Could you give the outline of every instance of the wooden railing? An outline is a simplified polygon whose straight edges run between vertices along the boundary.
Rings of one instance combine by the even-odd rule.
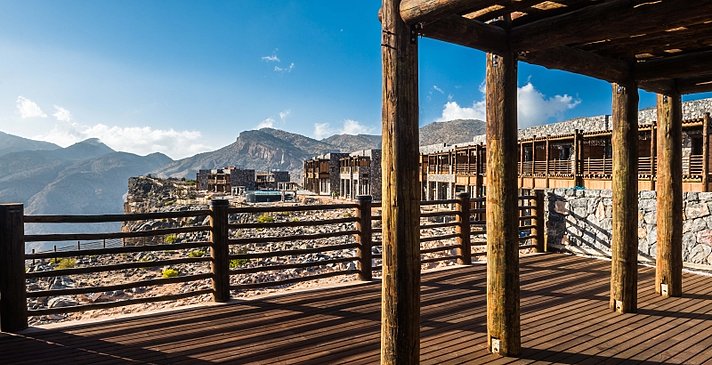
[[[226,200],[212,200],[210,209],[159,213],[98,215],[24,215],[22,204],[2,204],[0,208],[0,323],[2,331],[14,331],[28,327],[28,316],[51,315],[161,301],[170,301],[209,294],[218,302],[226,302],[242,291],[290,284],[342,275],[357,274],[360,280],[369,280],[382,269],[380,215],[380,205],[363,196],[355,203],[300,206],[229,207]],[[424,265],[442,262],[470,264],[473,257],[485,255],[485,218],[484,198],[470,199],[466,193],[460,193],[457,199],[421,202],[421,261]],[[520,197],[520,247],[543,251],[543,192]],[[24,224],[50,225],[59,223],[84,224],[134,221],[151,222],[149,230],[102,233],[24,234]],[[112,247],[80,245],[69,249],[27,253],[27,244],[93,240],[120,239],[124,244]],[[165,294],[92,301],[107,292],[146,291],[163,285],[190,282],[189,290]],[[106,279],[91,286],[62,286],[62,280],[83,275]],[[60,306],[28,306],[28,301],[47,303],[50,298],[89,297],[84,303],[76,301]],[[316,218],[316,211],[334,213],[328,218]],[[259,274],[280,271],[283,277]],[[116,277],[128,279],[117,283]]]

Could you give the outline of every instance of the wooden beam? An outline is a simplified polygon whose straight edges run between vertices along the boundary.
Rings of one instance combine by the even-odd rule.
[[[570,47],[557,47],[545,51],[535,52],[519,52],[519,59],[531,63],[550,68],[572,72],[593,77],[610,82],[614,82],[624,80],[630,73],[630,66],[626,61],[602,56],[593,53]]]
[[[508,50],[508,45],[506,31],[498,26],[486,24],[478,21],[464,18],[460,16],[450,16],[441,20],[423,25],[421,30],[421,34],[427,37],[439,40],[485,51],[500,54]]]
[[[403,20],[409,24],[422,23],[426,23],[437,20],[445,16],[466,14],[493,4],[493,0],[402,0],[400,6],[400,14]]]
[[[381,336],[381,364],[417,364],[419,360],[420,314],[420,267],[419,222],[420,217],[418,171],[419,140],[418,119],[418,56],[417,35],[400,19],[399,0],[383,0],[382,38],[381,42],[383,74],[382,97],[382,129],[383,133],[382,168],[382,192],[383,250]]]
[[[707,75],[709,76],[693,77],[689,78],[677,79],[676,82],[677,88],[681,94],[686,94],[712,91],[712,75]],[[711,60],[712,63],[712,57]]]
[[[682,4],[678,1],[672,0],[661,0],[653,2],[642,2],[627,0],[608,1],[586,7],[563,14],[546,18],[514,27],[511,32],[511,40],[513,49],[520,50],[539,50],[611,39],[628,38],[632,35],[643,34],[709,21],[709,15],[712,10],[712,3],[708,0],[690,0]]]
[[[653,80],[694,77],[707,76],[712,76],[712,51],[705,51],[657,60],[645,62],[641,62],[635,65],[635,76],[636,80]]]
[[[622,84],[613,84],[612,123],[613,170],[612,183],[613,208],[612,225],[612,242],[611,246],[612,256],[610,303],[611,308],[621,313],[635,312],[637,308],[637,260],[638,238],[637,232],[638,202],[638,189],[637,185],[638,155],[637,143],[638,137],[638,91],[637,86],[633,81]]]
[[[657,160],[658,164],[657,179],[657,247],[655,287],[656,293],[666,296],[678,297],[682,295],[682,224],[683,220],[682,197],[682,108],[681,97],[679,93],[672,93],[668,95],[657,94],[657,117],[658,121],[657,146]]]
[[[488,52],[486,68],[486,85],[487,89],[486,102],[487,119],[486,126],[487,141],[486,210],[487,244],[487,308],[488,348],[493,352],[506,356],[515,356],[521,352],[520,325],[520,302],[518,240],[518,224],[517,153],[517,59],[512,53],[502,57]]]

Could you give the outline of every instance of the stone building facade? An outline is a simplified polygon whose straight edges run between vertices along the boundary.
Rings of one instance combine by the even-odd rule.
[[[241,169],[234,167],[227,167],[211,170],[203,169],[199,170],[196,177],[198,190],[223,193],[228,194],[236,194],[239,190],[246,191],[256,189],[255,170],[249,169]]]
[[[341,158],[339,162],[340,168],[340,172],[339,195],[348,199],[355,199],[359,195],[371,195],[375,201],[381,199],[381,149],[368,149],[354,152],[345,157]]]
[[[339,162],[341,158],[348,157],[349,153],[334,152],[318,155],[311,159],[304,161],[304,178],[303,185],[304,189],[319,195],[333,195],[331,194],[341,195],[340,184],[340,169]]]

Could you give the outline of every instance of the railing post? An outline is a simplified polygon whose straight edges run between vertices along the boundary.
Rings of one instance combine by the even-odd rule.
[[[23,204],[0,204],[0,330],[4,332],[15,332],[28,327],[25,273]]]
[[[548,248],[545,246],[544,229],[544,197],[545,195],[543,190],[535,190],[535,206],[536,216],[535,220],[536,224],[536,252],[546,252]]]
[[[214,302],[228,302],[230,299],[229,251],[228,236],[228,212],[229,204],[228,200],[219,199],[211,200],[210,208],[212,212],[210,219],[211,231],[210,229],[211,247],[210,252],[212,260],[211,265],[213,293]]]
[[[368,281],[372,281],[372,225],[371,218],[372,196],[368,195],[360,195],[357,197],[358,203],[358,207],[356,210],[356,218],[357,216],[356,228],[359,232],[356,236],[358,246],[357,250],[358,258],[359,280]]]
[[[457,194],[458,203],[456,205],[456,210],[458,213],[456,216],[456,221],[458,224],[455,228],[455,232],[458,236],[456,240],[459,247],[457,254],[458,256],[457,263],[463,265],[470,265],[472,262],[472,257],[470,229],[470,195],[466,192],[462,192]]]

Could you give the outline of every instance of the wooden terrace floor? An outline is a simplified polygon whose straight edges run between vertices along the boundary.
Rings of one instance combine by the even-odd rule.
[[[421,360],[426,364],[502,364],[506,363],[607,364],[712,364],[712,277],[684,274],[684,298],[662,299],[653,292],[654,270],[640,267],[639,310],[637,314],[617,315],[608,310],[609,262],[559,254],[546,254],[521,258],[523,352],[520,359],[502,358],[487,353],[485,346],[485,265],[479,265],[428,273],[423,276]],[[32,330],[20,335],[0,334],[0,364],[103,364],[126,363],[187,364],[233,363],[334,364],[373,364],[379,362],[380,284],[374,283],[306,292],[250,301],[245,301],[101,323],[46,330]]]

